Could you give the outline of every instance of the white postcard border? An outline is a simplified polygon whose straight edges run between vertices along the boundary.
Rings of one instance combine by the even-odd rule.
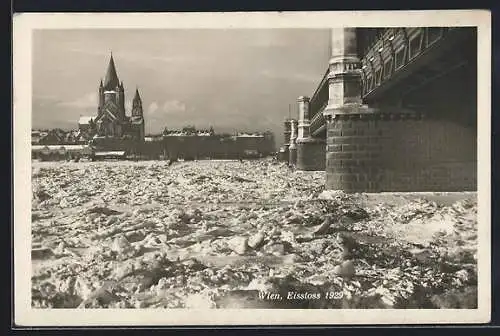
[[[118,14],[102,13],[31,13],[15,14],[13,21],[13,86],[14,108],[13,112],[14,204],[14,318],[17,326],[77,326],[198,325],[266,325],[375,324],[484,323],[490,321],[491,301],[491,188],[490,184],[491,94],[491,17],[487,10],[458,10],[446,11],[425,11],[316,12],[178,13],[122,13]],[[31,76],[32,56],[32,30],[37,29],[75,29],[124,28],[132,29],[201,28],[219,29],[226,28],[330,28],[345,26],[358,27],[463,26],[478,26],[478,219],[479,223],[478,242],[478,309],[430,309],[386,310],[366,309],[361,312],[357,310],[268,310],[255,310],[131,309],[35,309],[31,307],[31,232],[31,163],[30,146],[32,86]]]

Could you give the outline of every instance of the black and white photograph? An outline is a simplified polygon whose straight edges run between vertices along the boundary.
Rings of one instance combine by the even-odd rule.
[[[488,322],[490,314],[489,130],[490,108],[490,16],[484,11],[435,11],[399,13],[262,13],[172,14],[23,14],[14,21],[14,255],[16,310],[20,323],[43,325],[138,324],[280,324]]]

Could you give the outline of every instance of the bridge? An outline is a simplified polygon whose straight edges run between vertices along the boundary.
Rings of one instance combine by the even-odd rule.
[[[326,170],[326,188],[352,192],[409,191],[457,191],[476,190],[477,172],[477,33],[474,27],[414,27],[410,28],[340,28],[331,30],[331,55],[327,69],[311,98],[304,96],[298,97],[298,119],[285,122],[286,147],[290,162],[302,170]]]

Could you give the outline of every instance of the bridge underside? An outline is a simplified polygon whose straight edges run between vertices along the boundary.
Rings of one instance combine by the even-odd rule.
[[[408,69],[401,72],[363,96],[363,102],[372,107],[380,107],[382,112],[384,107],[401,109],[425,114],[428,118],[449,118],[458,122],[465,120],[476,123],[477,115],[477,51],[475,34],[471,34],[460,42],[440,52],[430,53],[416,59],[414,63],[407,65]]]

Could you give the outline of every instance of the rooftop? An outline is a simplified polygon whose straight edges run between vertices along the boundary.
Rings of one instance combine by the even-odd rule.
[[[94,117],[92,116],[81,116],[79,119],[78,124],[82,125],[86,125],[90,123],[91,119],[92,121]]]
[[[252,134],[242,133],[240,134],[239,134],[235,137],[245,138],[243,137],[253,138],[257,137],[261,138],[259,137],[264,137],[263,135],[259,134]]]

